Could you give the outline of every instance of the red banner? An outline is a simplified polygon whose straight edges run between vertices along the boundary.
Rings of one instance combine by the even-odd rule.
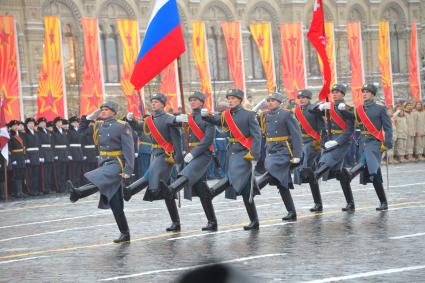
[[[142,101],[140,101],[140,97],[143,97],[138,95],[138,92],[130,81],[138,54],[139,48],[138,28],[138,24],[136,20],[123,19],[119,19],[117,22],[119,32],[122,44],[123,54],[123,62],[121,74],[121,88],[126,98],[127,102],[127,112],[133,112],[136,118],[140,117],[139,116],[139,105],[145,103]]]
[[[412,25],[411,30],[410,53],[409,77],[410,91],[413,101],[421,101],[421,84],[419,66],[419,61],[417,41],[417,30],[416,21]]]
[[[214,106],[212,93],[212,89],[210,77],[209,64],[209,60],[208,56],[206,39],[205,26],[204,22],[200,21],[193,21],[192,49],[195,63],[197,68],[200,79],[200,91],[206,95],[205,107],[211,111],[214,111]]]
[[[363,57],[362,46],[361,26],[360,22],[352,22],[347,24],[347,36],[350,53],[351,75],[351,83],[353,102],[356,107],[363,104],[363,98],[361,90],[364,83]]]
[[[17,50],[16,36],[14,20],[13,16],[0,16],[0,95],[3,102],[5,121],[8,122],[11,120],[21,120],[20,101],[20,93],[19,68]]]
[[[271,26],[269,22],[250,24],[250,30],[252,34],[254,40],[259,49],[259,52],[267,82],[267,89],[270,94],[276,90],[276,81],[274,61],[273,45],[271,31]]]
[[[180,95],[178,84],[177,60],[174,61],[161,72],[160,92],[167,96],[167,104],[164,110],[173,109],[174,114],[178,112],[178,107],[181,106]]]
[[[40,72],[40,76],[37,93],[38,95],[37,99],[38,109],[37,118],[42,117],[51,120],[58,116],[62,117],[67,116],[64,103],[66,99],[65,92],[63,66],[62,61],[61,38],[60,21],[58,16],[49,16],[45,18],[45,34],[42,64]]]
[[[240,22],[223,22],[221,25],[223,31],[224,37],[226,43],[227,55],[229,69],[233,82],[234,87],[243,90],[246,98],[246,92],[244,70],[244,66],[242,46],[241,29]]]
[[[389,25],[387,21],[381,21],[379,24],[379,44],[378,59],[380,67],[382,88],[384,93],[386,105],[393,105],[393,84],[392,80],[391,57],[390,49],[389,30]]]
[[[82,83],[80,101],[80,115],[88,115],[98,109],[103,101],[104,90],[103,85],[103,80],[99,48],[99,40],[97,20],[92,18],[84,18],[81,19],[84,41],[84,66],[82,78]]]
[[[330,85],[332,86],[337,83],[336,63],[335,52],[335,48],[334,27],[333,22],[327,22],[325,23],[326,45],[326,51],[329,62],[331,73],[331,80]],[[324,70],[322,60],[320,56],[318,56],[318,58],[320,69],[323,75]],[[329,100],[333,102],[333,96],[329,94]]]
[[[289,99],[297,99],[297,91],[306,87],[306,82],[305,63],[304,52],[303,27],[302,23],[289,23],[280,25],[282,50],[282,79],[287,95]]]

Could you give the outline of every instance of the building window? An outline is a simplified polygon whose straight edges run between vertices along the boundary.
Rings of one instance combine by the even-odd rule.
[[[120,52],[120,46],[119,35],[115,26],[111,25],[106,28],[102,26],[100,28],[101,33],[101,37],[102,59],[104,72],[105,82],[110,83],[118,83],[120,80],[120,66],[122,56]]]
[[[400,43],[401,45],[400,38],[401,34],[400,33],[398,25],[395,23],[389,23],[390,27],[390,38],[391,58],[392,72],[395,73],[400,73]]]
[[[254,39],[251,34],[249,38],[250,50],[250,63],[249,65],[251,69],[250,72],[252,75],[252,79],[265,79],[265,75],[261,60],[259,51]]]
[[[63,45],[64,67],[66,82],[69,84],[77,84],[76,50],[74,37],[71,24],[65,24],[65,27],[63,39],[64,43]]]

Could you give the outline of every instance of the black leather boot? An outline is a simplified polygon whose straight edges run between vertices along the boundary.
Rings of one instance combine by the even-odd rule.
[[[166,228],[166,231],[169,232],[179,232],[181,229],[180,221],[176,203],[174,199],[165,199],[165,201],[172,223],[170,227]]]
[[[281,197],[288,212],[288,214],[282,218],[282,221],[295,221],[297,220],[297,216],[296,211],[292,197],[289,189],[285,188],[281,188],[279,189]]]
[[[255,181],[258,190],[260,190],[265,187],[265,186],[269,184],[273,177],[268,173],[265,174],[256,179],[256,183]]]
[[[321,166],[312,174],[314,174],[314,178],[316,181],[316,182],[331,168],[327,165],[325,164]]]
[[[19,198],[23,198],[25,196],[23,192],[23,181],[21,180],[16,180],[15,183],[16,193],[16,197]]]
[[[345,208],[342,208],[342,211],[354,211],[355,209],[354,199],[353,196],[350,183],[351,179],[350,178],[350,174],[346,168],[343,168],[340,175],[340,183],[346,200],[347,204]]]
[[[207,225],[204,227],[202,227],[202,231],[217,231],[217,221],[215,213],[213,206],[212,201],[210,198],[200,198],[201,203],[208,221]]]
[[[162,180],[160,181],[162,186],[161,188],[163,191],[164,197],[167,198],[173,198],[177,192],[184,188],[184,187],[188,182],[189,181],[187,177],[183,176],[181,176],[176,180],[172,183],[173,184],[168,185]]]
[[[124,199],[125,201],[129,201],[133,195],[137,194],[148,186],[149,182],[146,177],[142,177],[123,189]]]
[[[211,190],[212,198],[213,198],[225,191],[228,186],[230,185],[229,181],[227,177],[224,178],[220,180],[216,183],[213,186],[210,190]]]
[[[314,177],[314,173],[313,173],[310,168],[310,172],[308,174],[308,178],[310,187],[312,194],[313,199],[315,204],[310,210],[312,212],[322,212],[323,210],[323,208],[321,196],[319,185],[315,178]]]
[[[384,189],[383,184],[378,178],[375,178],[373,182],[373,185],[374,187],[380,202],[380,206],[375,209],[378,211],[383,211],[388,210],[388,204],[386,196]]]
[[[119,211],[121,212],[114,213],[114,216],[117,224],[121,233],[120,236],[116,239],[112,241],[115,243],[129,243],[130,241],[130,234],[128,225],[126,217],[123,211]]]
[[[250,221],[251,221],[249,225],[243,227],[244,230],[259,230],[259,222],[256,207],[253,199],[252,203],[249,202],[249,197],[247,196],[248,197],[243,197],[244,204],[246,208]]]
[[[356,177],[363,169],[365,166],[363,164],[359,163],[353,167],[348,171],[346,173],[348,176],[350,181]],[[342,170],[346,170],[345,168]]]
[[[69,179],[66,183],[66,188],[68,192],[69,190],[70,196],[70,200],[73,204],[74,203],[80,199],[91,195],[97,192],[99,190],[98,189],[94,184],[90,183],[82,186],[78,188],[75,188],[71,181]]]

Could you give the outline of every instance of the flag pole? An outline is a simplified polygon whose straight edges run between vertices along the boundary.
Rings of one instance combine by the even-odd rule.
[[[4,172],[5,176],[4,181],[4,189],[3,187],[5,200],[6,202],[8,199],[8,184],[7,167],[7,162],[5,158],[3,158],[4,168]]]

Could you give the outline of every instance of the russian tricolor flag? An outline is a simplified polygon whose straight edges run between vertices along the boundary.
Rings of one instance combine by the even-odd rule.
[[[155,3],[152,15],[148,25],[145,37],[130,80],[136,89],[140,89],[185,51],[184,39],[177,6],[176,0],[155,0]]]

